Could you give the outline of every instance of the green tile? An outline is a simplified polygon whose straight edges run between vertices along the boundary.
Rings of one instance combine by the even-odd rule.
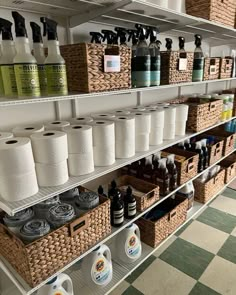
[[[236,191],[232,189],[228,188],[226,188],[223,193],[220,194],[226,197],[233,198],[231,199],[236,199]]]
[[[132,286],[131,286],[127,288],[126,291],[123,292],[122,295],[145,295],[134,287]]]
[[[232,236],[229,236],[229,237],[221,248],[217,254],[219,256],[225,259],[230,261],[235,264],[236,264],[236,237]]]
[[[175,233],[175,236],[180,236],[185,230],[194,220],[190,219],[192,220],[190,220],[179,230]]]
[[[143,273],[146,269],[156,258],[154,255],[151,255],[148,259],[141,264],[130,276],[126,278],[126,281],[131,284]]]
[[[236,225],[236,217],[230,214],[225,213],[219,210],[210,207],[206,209],[197,219],[199,221],[215,228],[219,230],[223,231],[229,234],[232,232]]]
[[[190,295],[220,295],[219,293],[204,285],[198,282],[196,284],[189,294]]]
[[[162,253],[159,258],[188,275],[197,280],[198,280],[209,264],[215,255],[180,238],[179,238],[171,244],[167,250]]]

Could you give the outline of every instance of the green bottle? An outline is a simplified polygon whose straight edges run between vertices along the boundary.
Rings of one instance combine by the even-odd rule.
[[[201,35],[195,35],[195,42],[196,48],[194,54],[193,74],[192,79],[193,82],[199,82],[203,81],[204,67],[204,55],[201,46],[201,42],[202,38]]]

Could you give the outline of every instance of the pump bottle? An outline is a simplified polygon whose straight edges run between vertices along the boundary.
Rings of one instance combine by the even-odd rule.
[[[160,194],[163,196],[167,195],[169,193],[170,189],[170,178],[168,170],[166,166],[167,160],[166,158],[163,158],[159,160],[158,169],[156,175],[156,179],[158,186],[159,184],[160,190]]]
[[[195,35],[195,42],[196,48],[194,54],[193,74],[192,79],[193,82],[200,82],[203,80],[204,66],[204,55],[201,46],[202,35]]]
[[[132,195],[132,190],[130,186],[127,189],[126,194],[124,198],[124,210],[125,218],[130,219],[132,219],[136,214],[136,200],[133,194]]]
[[[44,63],[45,61],[45,57],[42,38],[41,31],[41,29],[39,25],[34,22],[30,22],[31,30],[32,28],[33,48],[33,52],[34,56],[36,59],[38,66],[39,79],[40,85],[41,95],[46,95],[47,93],[47,80],[45,67]]]
[[[54,21],[45,17],[41,17],[40,19],[43,24],[44,28],[43,36],[47,36],[48,41],[47,43],[48,51],[48,55],[44,62],[46,71],[47,81],[47,89],[48,95],[67,95],[68,93],[67,80],[66,67],[64,58],[61,56],[60,51],[58,38],[57,31],[57,23]]]
[[[128,41],[130,41],[132,37],[132,50],[131,67],[131,75],[132,87],[136,87],[136,80],[135,76],[136,70],[135,68],[136,64],[136,55],[138,40],[137,31],[135,30],[128,30],[129,38],[128,36]]]
[[[19,97],[23,97],[27,96],[32,97],[40,97],[40,89],[38,71],[37,62],[35,58],[31,53],[28,37],[25,25],[25,19],[17,12],[13,10],[12,15],[15,23],[16,41],[15,39],[16,50],[16,54],[13,61],[17,87],[18,95]]]
[[[104,192],[104,190],[102,186],[100,185],[98,188],[98,193],[99,195],[107,198],[107,196]]]
[[[114,182],[115,184],[113,190],[114,188],[114,193],[113,197],[111,201],[111,222],[113,226],[118,227],[122,225],[124,221],[124,204],[121,198],[121,193],[119,189],[117,187],[115,182]]]
[[[13,61],[16,54],[15,47],[15,45],[13,41],[12,32],[11,27],[12,29],[12,24],[10,21],[0,18],[0,30],[2,34],[2,55],[0,59],[0,62],[1,72],[5,96],[10,97],[18,96],[17,95],[17,88]]]

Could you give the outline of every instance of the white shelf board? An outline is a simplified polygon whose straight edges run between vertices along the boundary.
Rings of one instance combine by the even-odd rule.
[[[64,96],[48,96],[36,98],[13,98],[9,99],[4,97],[0,98],[0,107],[8,107],[12,106],[29,104],[42,103],[60,101],[70,100],[94,97],[103,96],[108,96],[126,94],[133,93],[150,91],[154,91],[173,88],[182,87],[196,86],[197,85],[213,83],[228,82],[236,80],[236,76],[235,78],[221,79],[204,81],[200,82],[192,82],[167,85],[156,86],[140,88],[125,89],[123,90],[111,91],[91,93],[85,93],[71,94]]]

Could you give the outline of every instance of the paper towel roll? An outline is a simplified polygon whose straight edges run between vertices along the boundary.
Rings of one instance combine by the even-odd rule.
[[[68,150],[69,154],[82,154],[90,152],[92,152],[93,147],[92,132],[92,126],[86,125],[72,125],[64,128],[64,130],[67,134],[68,146]]]
[[[115,145],[111,145],[106,147],[102,147],[94,146],[93,148],[94,158],[94,162],[95,166],[109,166],[115,163]]]
[[[149,133],[145,134],[140,134],[135,136],[135,148],[136,152],[143,152],[149,150]]]
[[[131,157],[135,155],[135,117],[133,116],[120,116],[116,118],[115,117],[114,123],[115,121],[115,146],[116,158],[127,158]]]
[[[126,109],[122,110],[116,110],[112,112],[110,112],[116,116],[125,115],[129,115],[131,112],[128,110],[124,110]]]
[[[165,115],[165,124],[175,124],[176,118],[176,107],[174,106],[166,106],[168,107],[164,107]]]
[[[115,115],[111,113],[99,113],[95,114],[91,114],[91,117],[95,120],[113,120],[115,117]]]
[[[44,131],[44,126],[42,125],[27,125],[23,126],[18,126],[14,128],[13,127],[12,133],[13,131],[14,136],[21,137],[29,137],[34,133],[40,132]]]
[[[163,129],[164,125],[165,113],[164,109],[151,109],[146,112],[149,112],[151,115],[151,133],[152,131],[152,130],[158,128],[162,127]]]
[[[147,112],[134,112],[136,113],[132,113],[135,117],[135,135],[142,134],[150,133],[151,129],[151,114]]]
[[[164,129],[164,125],[163,127],[155,128],[157,129],[152,129],[150,135],[149,140],[150,138],[150,143],[148,144],[153,145],[159,145],[163,143],[163,137]]]
[[[6,200],[10,202],[23,200],[24,199],[29,197],[37,193],[38,191],[37,177],[36,176],[35,170],[32,171],[26,174],[18,175],[4,175],[0,177],[0,195]]]
[[[9,132],[1,132],[0,130],[0,140],[12,138],[13,136],[13,134]]]
[[[34,160],[32,151],[31,142],[29,138],[19,137],[8,139],[0,140],[0,177],[4,176],[26,174],[34,170],[35,168]]]
[[[110,121],[107,121],[97,120],[93,122],[92,121],[91,125],[93,128],[93,146],[95,146],[101,149],[105,147],[107,147],[106,148],[110,146],[114,147],[115,145],[115,127],[114,122]]]
[[[182,136],[186,134],[186,121],[176,121],[175,130],[175,135],[178,136]]]
[[[90,151],[90,152],[82,154],[69,154],[68,161],[69,175],[73,176],[77,176],[84,175],[91,173],[94,171],[94,167],[93,150]]]
[[[68,157],[68,153],[67,134],[64,132],[60,131],[56,131],[52,130],[54,131],[46,131],[38,133],[32,134],[31,137],[33,151],[35,162],[39,163],[50,164],[59,163],[65,161]]]
[[[69,178],[68,173],[68,169],[67,162],[66,160],[56,164],[45,164],[37,163],[35,164],[38,182],[39,186],[43,187],[56,186],[61,185],[68,181]]]
[[[93,118],[91,117],[76,117],[78,118],[74,118],[70,119],[70,121],[71,125],[75,125],[79,124],[79,125],[83,124],[87,125],[93,121]]]
[[[165,124],[164,128],[163,139],[166,140],[170,140],[175,138],[175,124]]]
[[[179,105],[174,105],[176,108],[176,121],[187,121],[188,117],[188,114],[189,106],[184,104],[177,104]]]
[[[67,121],[52,121],[54,122],[49,122],[45,124],[45,130],[52,130],[63,131],[63,128],[70,125],[71,124]]]

